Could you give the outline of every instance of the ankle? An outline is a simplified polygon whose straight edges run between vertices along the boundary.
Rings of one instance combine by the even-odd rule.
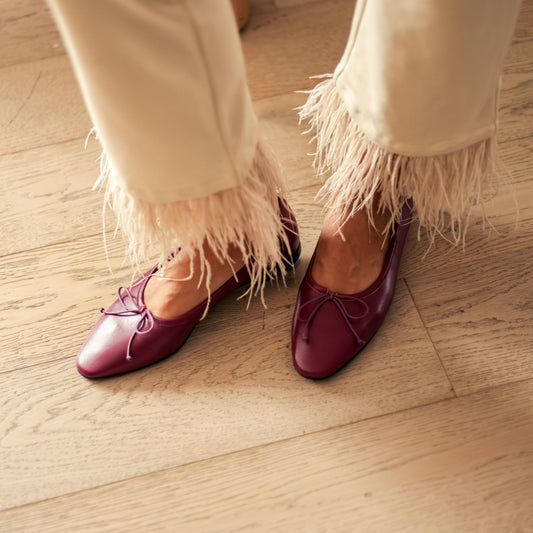
[[[345,294],[355,294],[368,288],[378,277],[382,270],[389,243],[389,234],[383,234],[389,219],[383,214],[373,213],[373,225],[369,220],[368,214],[363,210],[356,213],[345,222],[340,230],[332,213],[328,213],[318,242],[311,274],[316,282],[334,292]]]
[[[160,275],[156,274],[147,284],[144,295],[145,305],[157,318],[172,319],[181,316],[198,305],[214,292],[244,266],[244,261],[240,248],[231,245],[222,259],[213,250],[206,246],[201,252],[192,253],[182,249],[174,258],[169,261]]]

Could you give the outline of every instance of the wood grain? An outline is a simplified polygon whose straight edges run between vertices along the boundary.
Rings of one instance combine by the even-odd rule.
[[[66,348],[81,341],[90,325],[78,315],[90,290],[86,282],[74,284],[73,279],[78,269],[74,267],[70,279],[60,283],[72,289],[61,298],[70,305],[64,314],[58,304],[48,306],[48,313],[55,313],[35,326],[41,338],[23,339],[24,328],[13,324],[24,365],[28,365],[32,351],[36,353],[34,365],[21,368],[0,383],[2,461],[1,508],[7,508],[230,452],[401,410],[453,396],[449,383],[405,288],[400,286],[390,314],[378,338],[341,374],[321,383],[303,379],[294,372],[290,356],[290,324],[296,288],[293,284],[287,291],[269,290],[268,299],[273,308],[267,313],[257,304],[245,315],[243,303],[220,305],[199,326],[180,353],[155,366],[125,376],[93,382],[80,378],[74,367],[74,350],[68,355]],[[3,353],[9,353],[4,344],[10,335],[2,332]],[[8,362],[2,361],[4,372]]]
[[[475,532],[528,531],[533,521],[533,508],[529,505],[533,492],[533,382],[529,380],[494,390],[337,428],[176,468],[5,512],[0,517],[12,531],[121,531],[142,530],[218,532],[235,531],[347,532],[358,531],[471,531]]]
[[[350,0],[330,0],[326,2],[316,2],[280,10],[271,10],[256,18],[252,17],[246,31],[242,33],[241,39],[248,75],[249,87],[254,100],[286,93],[293,91],[311,89],[317,82],[309,77],[333,71],[343,52],[349,32],[354,3]],[[301,16],[304,9],[306,16]]]
[[[472,220],[467,233],[464,250],[462,246],[457,247],[443,239],[438,239],[432,244],[423,230],[419,240],[415,227],[408,236],[409,245],[405,251],[401,268],[401,274],[409,278],[441,268],[446,269],[453,265],[464,266],[481,261],[490,262],[494,257],[498,261],[506,261],[506,256],[529,248],[533,239],[533,191],[529,182],[525,181],[510,188],[503,189],[482,208],[477,208],[473,211]],[[482,215],[487,217],[486,223]]]
[[[299,377],[292,368],[289,342],[290,322],[297,290],[321,227],[320,207],[312,199],[319,186],[306,153],[314,150],[301,135],[294,110],[305,98],[291,92],[314,84],[305,77],[332,70],[343,50],[354,1],[336,0],[299,4],[301,0],[254,0],[251,22],[242,36],[252,94],[264,131],[287,172],[290,200],[298,217],[303,243],[302,264],[283,289],[266,288],[267,311],[255,299],[247,312],[245,302],[226,299],[202,321],[180,353],[135,374],[93,382],[78,376],[73,358],[99,314],[97,310],[115,297],[117,285],[130,282],[130,268],[121,265],[122,242],[109,241],[112,275],[107,268],[101,237],[101,197],[89,190],[97,174],[98,143],[91,140],[85,153],[82,145],[91,126],[70,68],[49,14],[41,0],[0,0],[0,88],[0,185],[2,238],[0,242],[0,465],[0,530],[12,531],[372,531],[529,531],[533,522],[533,453],[532,280],[533,195],[532,190],[533,0],[525,0],[505,66],[499,132],[502,155],[515,181],[521,220],[516,230],[513,193],[506,187],[486,207],[497,233],[484,231],[481,223],[473,217],[465,252],[438,240],[426,255],[428,240],[412,231],[404,254],[398,290],[390,313],[378,335],[359,357],[334,378],[316,383]],[[280,9],[282,1],[294,6]]]
[[[4,230],[4,237],[0,243],[0,255],[12,254],[17,252],[96,234],[102,232],[102,214],[103,194],[91,192],[91,188],[98,175],[97,161],[100,151],[98,144],[93,139],[85,151],[83,139],[50,145],[0,157],[0,174],[3,178],[0,182],[0,194],[3,200],[2,226]],[[112,216],[106,218],[109,229],[113,228],[115,223]]]
[[[458,394],[466,394],[485,388],[533,376],[533,280],[531,276],[531,265],[533,261],[533,246],[531,238],[522,248],[517,247],[499,255],[470,262],[450,260],[449,265],[407,278],[407,282],[414,300],[437,351]]]
[[[67,56],[59,56],[34,62],[7,67],[1,70],[0,75],[4,78],[2,82],[2,105],[0,109],[0,155],[12,153],[79,138],[85,138],[92,128],[90,120],[86,111]]]
[[[499,105],[499,128],[498,140],[503,141],[510,141],[515,140],[533,135],[533,113],[530,98],[532,90],[530,86],[533,78],[533,45],[531,40],[524,43],[518,42],[513,44],[507,57],[511,62],[504,65]]]
[[[44,0],[0,0],[0,51],[0,69],[6,66],[19,64],[65,54],[59,33],[54,24],[50,13]]]

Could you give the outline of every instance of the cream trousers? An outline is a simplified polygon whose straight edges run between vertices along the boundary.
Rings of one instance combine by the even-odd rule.
[[[132,255],[141,259],[153,245],[163,256],[183,245],[199,250],[206,239],[222,256],[231,241],[255,258],[258,270],[265,270],[280,262],[277,240],[282,229],[278,214],[278,195],[284,195],[278,164],[261,139],[247,86],[239,36],[228,0],[48,0],[61,32],[104,153],[101,180],[122,227],[130,239]],[[520,0],[357,0],[347,48],[335,72],[316,85],[300,113],[314,131],[317,143],[316,168],[327,178],[321,192],[328,207],[337,211],[340,225],[354,211],[376,203],[391,213],[391,227],[406,197],[413,200],[418,220],[432,232],[442,232],[446,223],[452,227],[452,239],[461,240],[469,207],[479,201],[494,170],[495,134],[500,73],[519,10]]]

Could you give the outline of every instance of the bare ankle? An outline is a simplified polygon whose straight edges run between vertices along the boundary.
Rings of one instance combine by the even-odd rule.
[[[156,316],[165,319],[170,319],[179,317],[203,302],[206,298],[244,266],[244,259],[238,247],[231,245],[222,259],[214,250],[206,246],[202,251],[193,253],[183,249],[166,265],[160,276],[156,275],[147,283],[144,295],[146,307]]]
[[[335,292],[347,294],[353,294],[365,290],[376,280],[382,270],[385,256],[388,248],[389,236],[381,232],[387,227],[388,216],[373,212],[373,224],[370,223],[367,211],[360,211],[350,218],[339,228],[333,212],[327,214],[318,243],[312,271],[312,275],[316,282]]]

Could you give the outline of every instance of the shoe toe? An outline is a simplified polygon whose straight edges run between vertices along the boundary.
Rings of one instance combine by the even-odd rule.
[[[325,304],[315,316],[311,325],[307,329],[304,321],[296,325],[292,344],[293,356],[293,362],[296,369],[302,376],[318,379],[330,376],[352,359],[361,347],[359,342],[344,322],[341,315],[334,305]]]
[[[135,328],[138,321],[138,317],[124,317],[104,316],[94,327],[78,354],[76,363],[78,371],[84,376],[90,378],[104,377],[127,372],[133,369],[133,361],[127,359],[127,350],[130,337]]]

